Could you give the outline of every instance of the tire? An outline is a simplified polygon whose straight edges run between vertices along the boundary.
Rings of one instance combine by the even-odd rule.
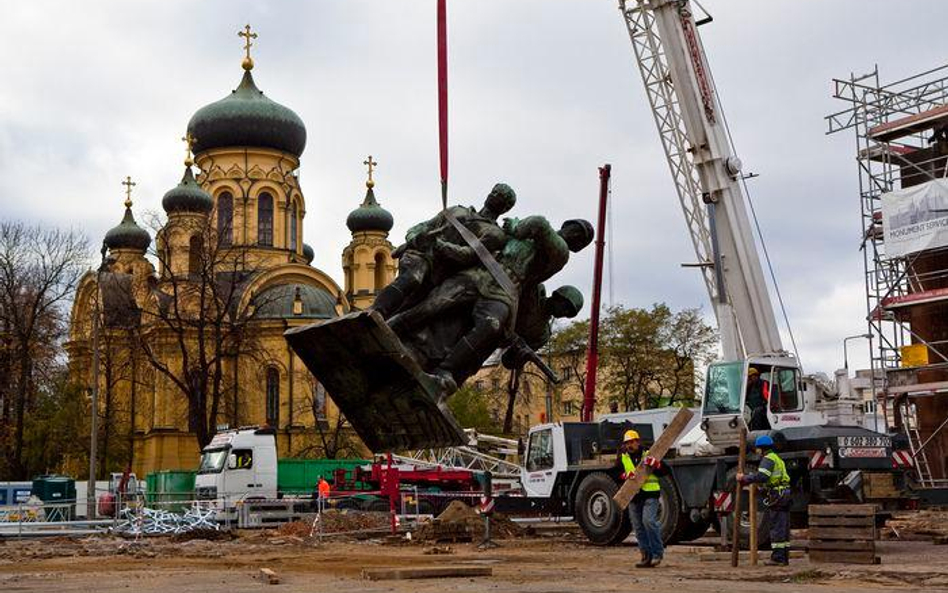
[[[331,504],[331,508],[333,508],[340,511],[345,510],[361,510],[361,506],[358,501],[350,498],[345,498]]]
[[[659,477],[661,489],[659,517],[659,522],[661,526],[662,540],[666,545],[680,541],[678,537],[679,525],[682,521],[687,519],[681,509],[680,497],[674,481],[669,475]]]
[[[390,513],[390,501],[383,498],[377,498],[366,501],[363,509],[370,512],[379,512]]]
[[[696,540],[702,537],[707,533],[711,523],[710,519],[700,519],[696,522],[686,517],[679,523],[679,529],[675,537],[675,542],[688,542]]]
[[[594,472],[583,478],[577,490],[574,502],[574,518],[591,543],[602,546],[619,544],[626,539],[631,532],[631,524],[628,513],[621,511],[612,499],[618,489],[618,485],[614,479],[607,474],[600,472]]]
[[[749,549],[750,545],[749,497],[746,491],[741,498],[741,509],[720,517],[720,526],[727,535],[729,542],[732,537],[734,515],[738,513],[740,517],[739,532],[739,544],[742,549]],[[770,543],[770,536],[769,529],[763,520],[764,506],[760,496],[758,496],[757,509],[758,522],[757,529],[757,545],[759,550],[769,549]],[[727,488],[733,491],[736,485],[736,468],[732,468],[727,475]],[[749,467],[748,472],[753,470]]]

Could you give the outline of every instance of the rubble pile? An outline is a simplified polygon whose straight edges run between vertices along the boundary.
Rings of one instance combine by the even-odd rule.
[[[314,514],[305,516],[301,520],[281,525],[277,530],[280,535],[300,537],[304,538],[316,533],[329,534],[362,533],[388,530],[390,526],[390,517],[387,513],[367,512],[345,509],[347,510],[328,510],[320,514],[314,528],[314,521],[318,516]]]
[[[453,500],[439,516],[427,522],[422,523],[412,537],[421,541],[471,541],[482,538],[484,533],[484,517],[476,512],[473,508],[458,500]],[[491,516],[491,527],[492,537],[499,538],[521,537],[526,534],[524,529],[503,515],[496,513]]]

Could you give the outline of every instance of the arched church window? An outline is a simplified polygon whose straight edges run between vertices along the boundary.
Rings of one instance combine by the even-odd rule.
[[[280,374],[278,369],[274,367],[268,367],[266,375],[266,421],[269,426],[278,428],[280,397]]]
[[[229,245],[232,243],[233,209],[233,197],[231,193],[224,191],[218,198],[218,213],[217,228],[221,245]]]
[[[258,197],[258,245],[265,246],[273,246],[273,218],[274,210],[273,197],[268,192],[263,192]]]
[[[188,271],[189,275],[196,275],[200,274],[202,269],[203,247],[203,238],[199,235],[194,235],[189,239],[188,266]]]
[[[380,291],[385,285],[385,255],[381,252],[376,252],[375,256],[374,279],[374,285],[375,291]]]
[[[298,245],[299,206],[294,200],[290,205],[289,243],[289,249],[296,252]]]

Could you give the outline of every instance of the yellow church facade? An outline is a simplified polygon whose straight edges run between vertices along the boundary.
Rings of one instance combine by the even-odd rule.
[[[140,226],[133,214],[129,178],[124,219],[103,238],[103,265],[82,277],[73,307],[67,348],[73,382],[89,390],[98,376],[99,448],[105,447],[103,474],[129,467],[139,476],[163,469],[195,469],[203,442],[223,427],[266,425],[275,428],[280,457],[332,455],[358,451],[359,444],[351,432],[339,429],[338,414],[325,392],[282,338],[288,328],[321,322],[370,305],[378,291],[394,278],[396,267],[388,235],[394,221],[375,198],[371,156],[365,199],[346,219],[353,238],[342,252],[343,287],[327,273],[313,266],[314,250],[303,240],[307,204],[298,174],[307,136],[304,124],[292,110],[268,98],[254,83],[248,36],[241,83],[227,97],[197,110],[188,124],[188,156],[181,182],[163,195],[162,206],[166,216],[153,232]]]

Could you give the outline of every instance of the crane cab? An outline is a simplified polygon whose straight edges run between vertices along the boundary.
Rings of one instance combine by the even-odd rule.
[[[778,430],[791,426],[821,424],[824,420],[823,415],[813,411],[808,401],[815,390],[803,379],[797,359],[785,356],[760,356],[734,361],[713,363],[708,367],[701,413],[701,426],[711,443],[719,447],[738,445],[741,423],[750,431]]]

